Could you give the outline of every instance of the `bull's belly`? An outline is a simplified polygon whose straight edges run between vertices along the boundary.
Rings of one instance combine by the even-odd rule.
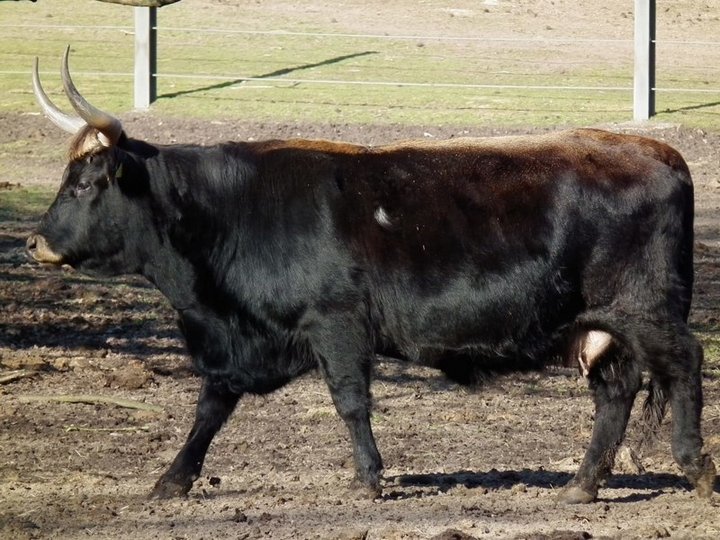
[[[379,332],[381,339],[380,346],[383,352],[397,355],[408,360],[440,369],[459,382],[475,382],[493,373],[538,369],[557,360],[564,354],[570,328],[577,314],[574,310],[558,311],[553,303],[549,310],[537,305],[511,306],[505,305],[502,314],[492,307],[467,304],[446,310],[428,309],[410,313],[392,313],[385,320]]]

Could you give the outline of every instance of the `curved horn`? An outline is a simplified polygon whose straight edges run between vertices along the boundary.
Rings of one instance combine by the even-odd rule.
[[[36,99],[46,117],[52,121],[57,126],[66,131],[74,134],[85,125],[85,121],[79,117],[66,114],[55,106],[44,91],[41,85],[39,78],[38,66],[39,62],[37,57],[34,58],[34,67],[32,75],[33,91]]]
[[[114,145],[119,139],[122,132],[122,126],[120,120],[90,104],[79,92],[72,81],[69,73],[68,62],[70,47],[68,44],[64,54],[62,68],[62,79],[65,92],[72,106],[84,121],[93,128],[97,129],[106,140],[102,142],[110,146]]]

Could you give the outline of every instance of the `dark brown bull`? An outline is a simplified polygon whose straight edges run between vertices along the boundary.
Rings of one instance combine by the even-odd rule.
[[[594,130],[574,130],[542,136],[404,143],[376,148],[340,143],[301,140],[227,143],[205,148],[191,145],[159,146],[128,138],[118,120],[85,102],[70,80],[66,54],[63,69],[64,88],[80,118],[65,115],[50,103],[40,86],[35,67],[34,90],[46,114],[59,126],[77,133],[60,192],[27,245],[33,259],[104,275],[137,272],[156,284],[177,311],[190,354],[204,380],[195,422],[186,444],[152,491],[158,498],[187,493],[200,473],[209,443],[245,393],[268,393],[310,369],[320,368],[339,414],[350,429],[358,482],[374,495],[379,493],[382,464],[370,426],[370,374],[374,351],[387,351],[440,368],[456,381],[472,382],[489,373],[542,367],[558,356],[570,357],[589,379],[596,407],[593,435],[579,471],[559,497],[566,502],[591,502],[611,468],[645,371],[652,381],[646,408],[657,423],[668,400],[673,408],[672,452],[678,464],[703,498],[712,495],[715,473],[713,461],[703,453],[700,429],[702,348],[687,326],[693,283],[693,190],[688,168],[679,153],[655,140]]]

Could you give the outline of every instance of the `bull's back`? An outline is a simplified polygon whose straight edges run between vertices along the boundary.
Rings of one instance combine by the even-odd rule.
[[[337,222],[371,279],[374,315],[380,334],[409,356],[433,357],[440,351],[473,350],[480,356],[537,358],[548,353],[582,310],[618,298],[626,281],[628,268],[641,274],[649,257],[665,268],[666,279],[657,271],[648,280],[648,286],[658,289],[646,301],[655,303],[657,295],[676,296],[687,308],[692,281],[692,187],[687,167],[678,153],[658,141],[591,130],[578,130],[545,136],[458,140],[439,144],[411,143],[380,148],[354,157],[350,168],[341,172],[345,191]]]
[[[326,235],[317,253],[327,257],[327,247],[337,241],[335,259],[363,272],[374,327],[387,344],[411,357],[430,358],[448,351],[472,351],[476,356],[543,358],[582,311],[608,303],[622,295],[625,282],[648,278],[640,300],[651,303],[680,297],[678,310],[687,312],[689,296],[676,288],[692,289],[692,187],[687,167],[678,153],[658,141],[594,130],[575,130],[541,136],[451,140],[446,142],[412,142],[374,148],[320,141],[272,141],[253,145],[264,184],[258,191],[266,198],[252,206],[264,209],[281,200],[288,209],[292,199],[305,228]],[[280,238],[297,227],[290,224],[278,229]],[[645,268],[649,259],[660,264],[654,274]],[[318,224],[308,227],[309,214],[320,216]],[[296,212],[282,211],[272,220],[285,219]],[[267,193],[282,194],[282,198],[267,199]]]

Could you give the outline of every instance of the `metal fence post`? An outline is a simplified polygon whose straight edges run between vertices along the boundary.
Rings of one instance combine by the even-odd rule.
[[[635,121],[647,120],[655,114],[655,53],[656,31],[656,0],[635,0],[634,61],[634,87],[633,116]]]
[[[135,108],[146,109],[155,101],[157,96],[156,85],[157,57],[157,7],[135,7],[135,48],[134,71],[134,100]]]

